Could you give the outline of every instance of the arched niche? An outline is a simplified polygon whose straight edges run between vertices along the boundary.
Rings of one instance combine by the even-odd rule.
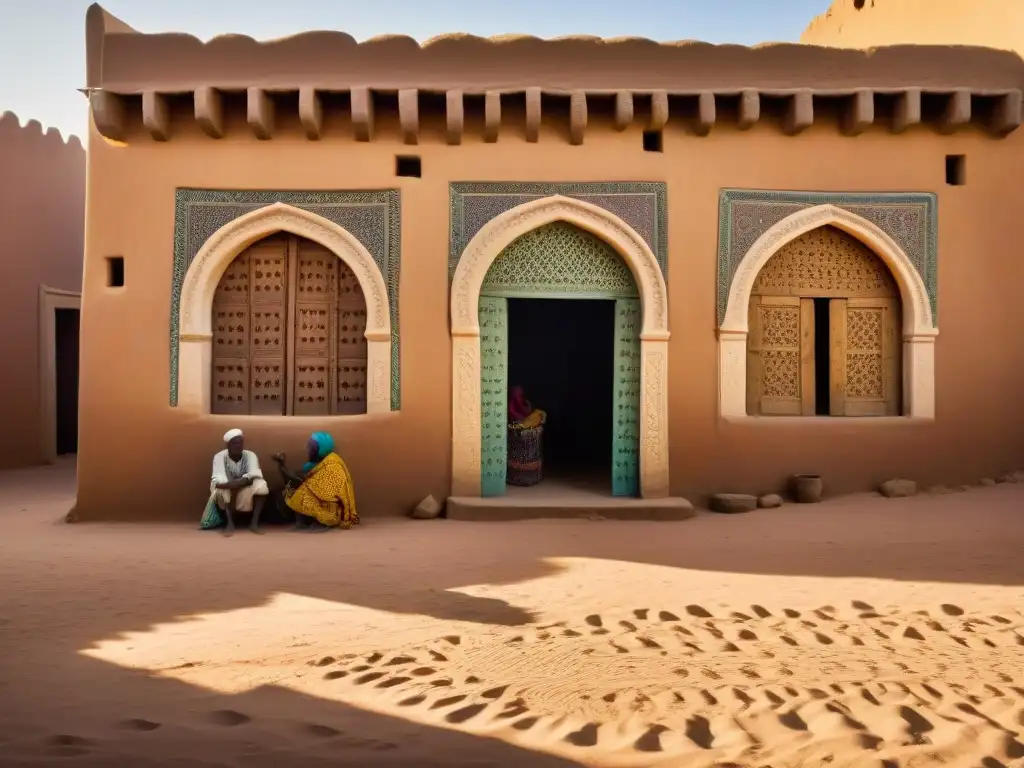
[[[201,413],[211,413],[212,317],[213,300],[222,276],[237,256],[254,243],[276,233],[289,233],[316,243],[331,252],[346,264],[358,282],[366,303],[367,379],[367,413],[390,411],[391,332],[386,284],[373,258],[362,244],[344,228],[314,213],[282,203],[276,203],[238,217],[222,227],[207,239],[190,265],[184,279],[179,314],[180,342],[178,400],[179,407]]]

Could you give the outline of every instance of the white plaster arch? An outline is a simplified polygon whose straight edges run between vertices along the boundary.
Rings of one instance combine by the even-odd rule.
[[[752,290],[759,273],[780,248],[804,234],[823,226],[833,226],[846,232],[866,245],[887,265],[900,290],[903,320],[903,398],[905,415],[916,418],[933,419],[935,406],[934,343],[938,334],[925,284],[905,252],[889,235],[871,221],[830,203],[797,212],[777,223],[759,237],[742,258],[730,286],[724,320],[719,328],[719,382],[721,415],[727,418],[746,418],[746,349],[748,329],[748,308]]]
[[[390,410],[391,346],[391,326],[386,282],[370,253],[353,235],[339,225],[314,213],[283,203],[275,203],[243,215],[224,225],[207,239],[188,268],[183,282],[179,312],[179,364],[178,407],[205,413],[210,413],[212,344],[212,308],[214,296],[221,277],[234,258],[250,245],[271,234],[285,232],[311,240],[330,250],[353,271],[361,287],[367,306],[367,412],[376,413]]]
[[[645,498],[663,498],[669,495],[669,452],[667,406],[668,380],[668,297],[664,276],[653,252],[641,236],[624,221],[603,208],[574,198],[556,195],[525,203],[493,218],[472,238],[459,259],[451,289],[453,461],[452,472],[452,496],[479,496],[481,492],[481,418],[479,296],[486,274],[496,257],[513,241],[532,230],[557,221],[568,222],[604,240],[618,252],[631,271],[639,289],[643,316],[641,333],[640,464],[640,493]]]

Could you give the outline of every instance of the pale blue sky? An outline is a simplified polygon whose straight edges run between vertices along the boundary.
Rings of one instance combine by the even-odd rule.
[[[590,34],[608,37],[628,35],[663,40],[694,39],[745,44],[772,41],[796,41],[809,21],[829,7],[829,0],[551,0],[107,0],[101,4],[114,15],[141,32],[184,31],[205,39],[227,33],[245,34],[258,39],[269,39],[312,29],[342,29],[360,40],[384,33],[404,33],[420,40],[445,32],[462,31],[484,36],[512,32],[548,37],[570,34]],[[0,0],[5,25],[0,26],[0,111],[12,110],[24,120],[36,119],[65,133],[85,134],[86,99],[74,90],[85,84],[84,18],[88,0]]]

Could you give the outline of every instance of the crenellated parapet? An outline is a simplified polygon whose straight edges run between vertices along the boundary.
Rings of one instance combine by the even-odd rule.
[[[484,38],[461,34],[445,35],[421,44],[405,36],[376,37],[361,43],[342,32],[311,32],[263,43],[237,34],[203,41],[186,34],[140,34],[94,4],[87,16],[88,91],[96,128],[109,139],[124,140],[140,126],[154,140],[167,142],[183,108],[211,139],[224,138],[230,117],[244,111],[246,128],[259,139],[272,140],[282,124],[300,123],[309,141],[323,137],[326,124],[347,124],[355,140],[371,141],[380,115],[397,114],[398,131],[405,144],[417,144],[427,119],[441,119],[445,141],[458,145],[471,125],[489,141],[497,141],[502,125],[519,122],[527,142],[539,141],[541,125],[555,119],[566,125],[565,138],[572,144],[583,143],[588,132],[606,124],[619,131],[637,123],[652,131],[676,124],[700,137],[725,124],[744,129],[768,122],[794,136],[825,120],[851,136],[882,124],[897,134],[919,124],[945,133],[976,125],[1002,137],[1021,126],[1024,61],[1013,52],[964,46],[894,46],[864,51],[776,43],[750,47],[692,42],[662,43],[636,38],[571,37],[547,40],[522,35]]]
[[[66,139],[57,128],[51,127],[45,129],[38,120],[30,120],[23,124],[15,113],[6,110],[0,116],[0,153],[13,152],[21,153],[28,152],[43,152],[50,154],[65,152],[70,157],[79,156],[84,162],[84,148],[79,138],[74,135],[68,135]]]

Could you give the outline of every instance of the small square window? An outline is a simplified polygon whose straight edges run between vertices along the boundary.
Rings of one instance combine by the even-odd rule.
[[[649,152],[663,152],[662,131],[645,131],[643,134],[643,150]]]
[[[124,287],[125,281],[124,258],[117,255],[117,257],[107,257],[106,261],[107,275],[107,287]]]
[[[955,186],[966,185],[966,159],[965,155],[947,155],[945,159],[945,170],[946,184]]]
[[[419,156],[396,156],[396,176],[403,177],[420,178],[422,174],[421,159]]]

